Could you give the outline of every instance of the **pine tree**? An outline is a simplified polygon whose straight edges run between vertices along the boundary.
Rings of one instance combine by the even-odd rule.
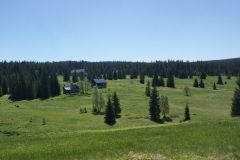
[[[145,95],[148,97],[150,97],[151,93],[151,88],[150,81],[148,80],[145,91]]]
[[[193,87],[198,88],[199,87],[198,80],[196,78],[194,81]]]
[[[158,86],[165,87],[165,83],[163,77],[161,76],[158,81]]]
[[[8,94],[8,86],[6,78],[3,78],[2,83],[2,93],[3,95]]]
[[[58,82],[57,75],[56,74],[52,74],[50,77],[50,93],[52,97],[60,95],[61,90],[60,92],[60,86]]]
[[[218,78],[217,84],[222,85],[223,85],[223,81],[221,75],[219,75]]]
[[[109,125],[114,125],[116,123],[116,119],[114,111],[114,108],[112,104],[110,96],[109,95],[108,100],[105,113],[105,118],[104,116],[105,121],[104,122]]]
[[[43,73],[41,75],[39,86],[38,86],[40,90],[40,95],[39,95],[40,97],[38,98],[44,99],[48,99],[50,96],[50,87],[49,76],[46,71],[43,71]]]
[[[0,72],[0,97],[3,95],[2,90],[2,76]]]
[[[140,83],[143,84],[145,83],[145,78],[144,74],[141,74],[140,77]]]
[[[200,77],[200,79],[206,79],[207,75],[206,72],[201,72]]]
[[[150,119],[153,121],[158,122],[160,119],[160,112],[159,97],[158,92],[156,86],[154,86],[154,87],[151,94],[150,98],[149,105]]]
[[[112,80],[113,78],[112,72],[110,72],[107,74],[108,80]]]
[[[237,84],[237,88],[235,90],[232,102],[231,111],[231,116],[235,117],[236,116],[240,116],[240,77],[238,77],[236,84]]]
[[[202,79],[200,81],[199,87],[201,88],[205,88],[205,85]]]
[[[75,71],[72,75],[72,82],[74,83],[78,82],[78,77]]]
[[[119,99],[115,91],[112,98],[112,104],[114,108],[116,118],[119,118],[121,116],[119,114],[121,113],[121,109]]]
[[[167,87],[174,88],[175,88],[174,78],[175,77],[171,74],[168,75],[167,83]]]
[[[118,79],[118,73],[119,72],[115,71],[113,73],[113,79],[116,80]]]
[[[155,73],[152,80],[152,87],[157,86],[158,86],[158,75]]]
[[[217,90],[217,88],[215,82],[214,82],[213,86],[213,90]]]
[[[190,116],[190,112],[188,104],[186,104],[184,116],[184,121],[187,121],[191,119]]]
[[[66,82],[70,81],[70,74],[67,70],[66,72],[65,70],[64,74],[63,78],[64,76],[63,81]]]
[[[0,85],[0,97],[3,96],[2,91],[2,87]]]

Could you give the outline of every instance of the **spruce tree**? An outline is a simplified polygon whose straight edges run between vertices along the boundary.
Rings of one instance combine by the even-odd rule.
[[[143,84],[145,83],[145,78],[144,74],[141,74],[140,77],[140,83]]]
[[[6,78],[3,78],[2,83],[2,93],[3,95],[8,94],[8,86]]]
[[[0,97],[3,96],[2,91],[2,87],[0,85]]]
[[[158,86],[163,87],[165,87],[165,83],[163,77],[161,76],[158,81]]]
[[[235,90],[232,102],[231,111],[231,116],[235,117],[236,116],[240,116],[240,77],[238,77],[236,84],[237,84],[237,88]]]
[[[112,104],[110,96],[109,95],[108,100],[105,113],[105,118],[104,116],[105,121],[104,122],[109,125],[114,125],[116,123],[116,119],[113,105]]]
[[[44,99],[48,99],[50,96],[50,87],[49,76],[47,72],[46,71],[43,71],[42,75],[41,73],[41,77],[40,82],[38,88],[39,86],[40,92],[40,97],[38,98]]]
[[[159,97],[158,92],[156,86],[154,86],[153,90],[152,90],[150,98],[149,105],[150,119],[153,121],[158,122],[160,119],[160,112]]]
[[[151,85],[149,80],[148,80],[145,91],[145,95],[148,97],[150,97],[151,93]]]
[[[174,78],[173,74],[169,74],[168,76],[167,83],[167,87],[174,88],[175,88],[175,85]]]
[[[108,80],[112,80],[113,79],[113,75],[112,72],[110,72],[107,74]]]
[[[116,118],[119,118],[120,117],[121,109],[119,99],[115,91],[112,98],[112,104],[114,108]]]
[[[67,71],[64,72],[63,81],[66,82],[70,81],[70,73]]]
[[[199,87],[201,88],[205,88],[205,85],[202,79],[200,81]]]
[[[152,80],[152,87],[157,86],[158,86],[158,75],[155,73]]]
[[[206,79],[207,75],[206,72],[201,72],[200,77],[200,79]]]
[[[196,78],[194,81],[193,87],[198,88],[199,87],[198,80]]]
[[[52,97],[60,95],[61,90],[60,92],[60,86],[58,81],[57,76],[56,74],[51,74],[50,79],[50,92]]]
[[[113,73],[113,79],[116,80],[118,79],[118,73],[119,72],[115,71]]]
[[[78,77],[75,71],[72,75],[72,82],[74,83],[78,82]]]
[[[217,84],[222,85],[223,85],[223,81],[221,75],[219,75],[218,78]]]
[[[215,82],[214,82],[213,86],[213,90],[217,90],[217,88]]]
[[[187,121],[191,119],[190,116],[190,112],[188,104],[186,104],[184,116],[184,121]]]

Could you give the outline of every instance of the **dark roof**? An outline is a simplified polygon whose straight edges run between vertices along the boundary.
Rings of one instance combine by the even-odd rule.
[[[96,83],[106,83],[106,80],[102,78],[100,79],[94,79],[92,80]]]

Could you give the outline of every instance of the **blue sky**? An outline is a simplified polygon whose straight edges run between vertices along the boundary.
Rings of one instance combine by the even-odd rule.
[[[72,60],[105,61],[109,60],[146,61],[177,59],[194,61],[240,57],[240,0],[0,0],[0,60],[20,60],[49,61]]]

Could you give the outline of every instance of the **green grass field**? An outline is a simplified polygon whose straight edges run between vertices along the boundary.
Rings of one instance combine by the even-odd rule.
[[[217,77],[208,77],[205,81],[205,89],[195,88],[192,87],[193,79],[185,80],[175,79],[176,89],[163,88],[159,88],[159,94],[168,96],[170,105],[170,114],[173,119],[172,123],[159,124],[149,121],[148,104],[149,99],[145,95],[145,85],[139,83],[139,80],[133,80],[129,79],[108,81],[108,88],[102,91],[106,98],[108,93],[117,92],[120,99],[122,110],[122,117],[118,119],[116,125],[112,126],[104,125],[104,115],[94,115],[91,113],[92,103],[91,91],[88,95],[74,95],[76,96],[63,95],[43,101],[39,100],[12,102],[5,96],[0,98],[0,159],[6,160],[11,159],[27,160],[38,159],[68,159],[72,160],[83,159],[133,159],[137,157],[144,159],[144,157],[155,157],[155,159],[224,159],[240,159],[240,118],[230,118],[230,111],[231,101],[235,85],[236,77],[228,81],[225,76],[223,81],[227,81],[227,85],[219,86],[217,91],[212,89],[213,82],[217,81]],[[180,123],[183,118],[185,103],[189,104],[192,121]],[[190,88],[191,92],[191,96],[185,96],[183,89],[187,84]],[[89,111],[85,114],[80,114],[79,109],[85,107]],[[46,125],[42,125],[42,118],[46,118]],[[58,78],[63,86],[62,77]]]

